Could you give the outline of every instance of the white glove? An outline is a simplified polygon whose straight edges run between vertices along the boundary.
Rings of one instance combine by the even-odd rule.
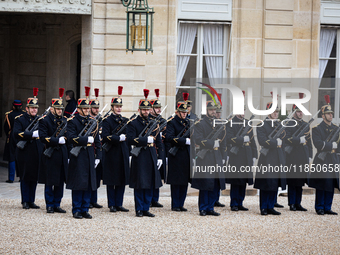
[[[229,160],[229,156],[227,156],[226,164],[227,163],[228,165]]]
[[[125,141],[126,139],[126,138],[125,134],[121,134],[120,137],[120,141]]]
[[[93,142],[94,144],[94,137],[93,136],[89,136],[88,139],[88,143],[92,144]]]
[[[190,145],[190,138],[186,138],[186,145]]]
[[[157,166],[158,170],[159,170],[163,163],[162,159],[158,159],[157,162]]]
[[[68,161],[68,165],[70,161],[70,160],[69,158]]]
[[[60,137],[59,140],[59,144],[65,144],[66,142],[66,141],[64,137]]]
[[[224,160],[226,159],[222,159],[222,161],[223,165],[224,165],[226,161]]]
[[[281,146],[282,144],[282,140],[279,138],[277,138],[277,146]]]
[[[129,156],[129,167],[131,167],[131,164],[132,156]]]
[[[35,130],[32,135],[33,138],[35,138],[39,137],[39,133],[38,130]]]
[[[249,136],[244,136],[244,141],[245,143],[250,141],[250,140]]]
[[[147,141],[147,143],[151,143],[150,144],[154,142],[154,138],[152,136],[148,136]]]
[[[256,158],[253,158],[253,166],[255,166]]]
[[[300,137],[300,144],[304,144],[306,141],[305,136],[301,136],[303,137]]]
[[[95,169],[97,167],[100,162],[100,159],[95,159]]]
[[[332,145],[332,149],[337,149],[337,147],[338,147],[336,142],[333,142]]]
[[[219,140],[215,140],[214,145],[213,149],[214,148],[219,148]]]
[[[166,156],[166,165],[168,165],[168,158]]]
[[[309,164],[312,163],[312,158],[309,158]]]

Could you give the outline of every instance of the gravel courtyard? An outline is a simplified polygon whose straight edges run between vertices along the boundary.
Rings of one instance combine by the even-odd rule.
[[[170,254],[336,254],[340,254],[340,216],[317,216],[313,208],[314,202],[314,195],[304,195],[302,205],[307,208],[309,212],[290,212],[287,205],[287,197],[279,197],[278,202],[285,205],[280,216],[263,216],[259,215],[258,196],[247,196],[244,205],[251,210],[247,212],[231,212],[229,207],[215,209],[222,214],[218,217],[210,216],[202,217],[198,215],[197,202],[197,197],[193,196],[188,197],[185,205],[189,212],[178,213],[170,211],[170,197],[161,197],[160,202],[164,204],[164,208],[151,208],[151,212],[156,214],[155,218],[144,217],[140,218],[135,217],[133,197],[125,197],[124,206],[131,210],[127,213],[110,213],[107,208],[89,210],[94,219],[73,219],[71,212],[71,198],[65,198],[62,203],[62,207],[67,210],[67,214],[46,214],[43,198],[35,202],[42,207],[37,210],[22,210],[19,199],[0,199],[0,254]],[[340,213],[340,195],[335,195],[332,209]],[[221,202],[229,204],[229,197],[222,196]],[[106,206],[106,198],[100,198],[98,202]]]

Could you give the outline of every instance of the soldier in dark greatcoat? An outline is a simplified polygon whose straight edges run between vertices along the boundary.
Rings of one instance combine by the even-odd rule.
[[[293,120],[288,125],[293,127],[287,128],[287,139],[286,141],[287,145],[292,146],[292,150],[290,153],[286,153],[286,164],[289,168],[293,169],[295,166],[296,171],[300,172],[301,167],[303,168],[311,162],[313,155],[312,143],[309,126],[307,131],[303,135],[299,137],[293,137],[293,135],[297,130],[305,125],[309,125],[303,120],[303,112],[293,104],[292,111],[296,110],[293,116]],[[308,183],[308,172],[299,173],[298,176],[292,171],[289,173],[287,173],[288,195],[288,204],[291,211],[306,211],[308,210],[301,206],[302,196],[302,187]],[[299,97],[302,98],[304,93],[299,93],[303,95]],[[296,123],[295,127],[292,126]]]
[[[161,106],[162,108],[161,102],[159,99],[159,89],[155,89],[156,99],[150,100],[151,106],[149,117],[150,119],[154,119],[158,117],[157,116],[161,114]],[[164,181],[165,177],[166,169],[166,159],[165,146],[165,142],[166,126],[160,131],[160,133],[162,141],[162,145],[160,148],[156,147],[157,153],[161,150],[163,151],[162,156],[163,154],[163,163],[160,169],[159,169],[161,176],[161,177]],[[155,188],[153,191],[153,195],[150,207],[163,207],[163,205],[158,202],[159,200],[159,188]],[[167,120],[162,117],[161,118],[159,122],[160,124],[166,122]]]
[[[186,197],[187,193],[188,183],[191,182],[190,177],[190,136],[186,138],[184,137],[179,137],[180,134],[184,134],[186,131],[190,129],[190,123],[187,117],[187,102],[186,101],[182,102],[178,102],[177,105],[176,116],[172,120],[168,122],[167,128],[166,141],[170,144],[170,148],[174,146],[178,147],[177,155],[168,154],[168,167],[167,184],[171,184],[171,209],[174,211],[187,211],[187,209],[183,207]],[[185,94],[183,98],[188,98]]]
[[[338,127],[332,123],[333,117],[333,112],[330,105],[329,95],[325,96],[327,104],[321,108],[322,116],[323,121],[312,129],[312,137],[313,143],[317,150],[317,152],[314,158],[313,163],[314,169],[321,171],[320,173],[316,172],[311,172],[309,183],[309,186],[316,189],[315,204],[315,209],[318,215],[322,215],[326,214],[337,215],[337,213],[331,210],[335,188],[339,189],[339,171],[335,171],[338,166],[339,168],[339,156],[336,154],[340,152],[339,142],[340,138],[339,136],[334,142],[327,141],[328,136]],[[327,152],[325,159],[323,160],[319,158],[319,154],[323,152]],[[327,171],[323,172],[325,167]]]
[[[67,213],[60,206],[64,190],[64,184],[66,180],[68,164],[68,152],[66,142],[66,136],[59,136],[62,127],[66,126],[67,120],[63,115],[63,110],[64,108],[62,99],[64,91],[64,88],[59,88],[59,98],[52,99],[51,106],[53,108],[52,112],[40,120],[39,125],[39,132],[40,140],[45,146],[45,150],[51,147],[55,148],[50,158],[42,153],[41,166],[39,173],[39,183],[45,184],[45,200],[47,213]]]
[[[85,92],[86,98],[78,99],[78,103],[77,110],[79,114],[75,115],[72,119],[68,121],[67,130],[67,137],[68,143],[74,147],[77,146],[82,146],[79,155],[76,157],[70,153],[70,159],[69,163],[66,188],[72,190],[72,209],[73,217],[77,219],[87,218],[91,220],[92,216],[88,213],[91,195],[92,191],[97,189],[96,174],[96,170],[95,170],[101,159],[101,145],[99,137],[99,131],[98,124],[89,136],[83,135],[79,135],[80,133],[88,123],[95,120],[89,116],[90,109],[89,100],[89,87],[85,87]]]
[[[6,141],[4,151],[3,159],[4,161],[8,161],[8,180],[5,181],[8,183],[13,183],[15,176],[15,159],[16,141],[13,130],[15,117],[24,113],[22,109],[22,102],[19,100],[14,100],[13,104],[12,105],[13,109],[5,114],[4,129],[6,136]]]
[[[38,178],[38,173],[40,165],[40,160],[43,148],[43,144],[39,140],[39,131],[31,129],[26,131],[26,129],[32,122],[32,126],[39,121],[39,116],[37,116],[38,108],[38,98],[36,97],[38,93],[38,88],[33,88],[33,93],[34,97],[27,100],[26,113],[23,114],[16,117],[13,132],[17,141],[26,141],[27,143],[23,149],[16,148],[16,156],[17,174],[20,178],[20,187],[22,199],[22,205],[25,210],[30,208],[37,209],[41,208],[35,204],[35,195]]]
[[[259,145],[270,150],[266,156],[261,153],[258,162],[258,166],[271,167],[276,167],[285,166],[284,141],[286,134],[284,130],[278,139],[269,139],[268,137],[272,132],[280,123],[277,119],[279,112],[279,108],[276,108],[274,112],[268,115],[268,117],[264,120],[264,124],[262,126],[258,126],[256,130],[257,132],[257,137]],[[269,170],[262,174],[262,169],[258,169],[261,171],[256,173],[254,188],[260,189],[260,205],[261,215],[265,215],[269,214],[276,215],[280,215],[281,213],[275,210],[274,207],[277,197],[278,188],[281,187],[284,191],[286,188],[286,177],[283,171],[274,172]],[[272,106],[272,102],[267,104],[266,110],[270,109]]]
[[[244,115],[236,115],[231,122],[227,124],[227,142],[228,146],[229,160],[228,164],[232,167],[235,167],[236,171],[234,174],[234,172],[228,173],[228,176],[226,180],[227,183],[231,184],[230,193],[230,206],[232,211],[247,211],[248,209],[243,206],[243,202],[245,197],[246,189],[246,185],[253,185],[253,175],[252,171],[246,171],[242,172],[242,167],[247,167],[249,170],[253,166],[257,158],[257,148],[253,132],[253,128],[249,128],[249,130],[245,135],[241,136],[241,134],[248,126],[248,120],[244,118]],[[232,148],[237,146],[238,150],[237,154],[232,153]]]
[[[196,164],[196,168],[204,168],[206,169],[212,166],[215,167],[223,167],[223,158],[226,149],[225,128],[216,140],[206,138],[214,130],[213,122],[216,115],[216,105],[211,101],[207,101],[207,114],[195,127],[194,134],[195,141],[200,147],[200,149],[208,149],[208,151],[203,159],[197,157]],[[199,190],[199,210],[201,216],[211,215],[215,216],[219,216],[220,214],[214,211],[214,205],[218,198],[219,190],[225,190],[225,179],[221,177],[221,173],[217,173],[217,175],[205,176],[198,178],[195,173],[192,180],[192,187]]]
[[[125,189],[125,185],[129,184],[130,173],[129,164],[129,149],[126,137],[126,129],[118,135],[117,132],[123,127],[122,123],[128,119],[124,117],[121,114],[123,104],[121,96],[123,87],[119,85],[118,90],[118,96],[111,99],[111,106],[112,114],[103,120],[102,135],[102,143],[108,143],[112,146],[108,151],[104,151],[103,160],[103,184],[107,184],[107,192],[108,206],[111,212],[118,212],[116,211],[128,212],[129,210],[123,207],[123,201]]]
[[[103,161],[102,161],[97,165],[96,170],[96,175],[97,189],[92,191],[91,194],[90,204],[89,207],[90,209],[95,208],[102,208],[103,206],[97,203],[98,199],[97,190],[100,186],[100,181],[101,183],[103,169],[102,165]],[[96,99],[92,100],[90,100],[90,115],[93,119],[94,118],[98,115],[100,103],[98,99],[99,93],[99,89],[97,88],[94,89]],[[99,134],[100,136],[100,131],[102,127],[101,128],[101,124],[99,127]]]
[[[162,143],[158,128],[154,129],[150,135],[146,137],[141,133],[151,120],[148,118],[151,105],[147,98],[149,91],[145,89],[144,92],[145,99],[141,99],[139,103],[139,116],[131,122],[129,124],[127,128],[127,137],[129,145],[140,147],[142,148],[138,157],[133,155],[131,162],[130,183],[129,187],[134,189],[136,217],[140,217],[144,216],[153,217],[156,216],[148,211],[151,203],[154,188],[160,188],[162,184],[161,178],[159,170],[163,162],[162,161],[163,156],[161,151],[159,152],[157,157],[156,147],[161,147]]]

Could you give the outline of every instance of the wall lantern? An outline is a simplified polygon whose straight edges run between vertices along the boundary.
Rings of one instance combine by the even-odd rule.
[[[149,7],[147,0],[134,0],[130,7],[132,0],[121,0],[123,5],[127,8],[126,14],[127,12],[126,39],[126,52],[131,51],[133,54],[133,51],[146,51],[147,54],[150,50],[153,54],[153,46],[152,42],[153,36],[153,21],[154,9]]]

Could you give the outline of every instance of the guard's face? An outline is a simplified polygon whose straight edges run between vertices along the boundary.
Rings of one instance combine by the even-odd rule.
[[[112,111],[115,112],[113,113],[118,115],[121,114],[122,108],[122,106],[119,106],[115,105],[113,106],[112,107]]]
[[[78,112],[81,116],[85,116],[89,115],[90,111],[90,108],[78,108]]]
[[[212,118],[212,117],[216,117],[216,109],[207,109],[207,115]]]
[[[97,108],[91,108],[91,115],[95,116],[98,115],[99,111],[99,108],[95,107]]]
[[[148,117],[150,110],[151,109],[140,109],[138,110],[141,117],[146,118]]]
[[[301,111],[296,111],[294,115],[295,115],[296,118],[300,120],[301,119],[303,118],[303,112]]]
[[[326,114],[322,115],[322,118],[327,121],[330,122],[332,122],[333,118],[333,113],[324,113]]]
[[[242,120],[244,119],[244,115],[236,115],[236,117]]]
[[[180,118],[183,119],[185,119],[186,118],[188,113],[186,112],[179,111],[178,113]]]
[[[38,112],[38,108],[36,107],[26,107],[26,110],[29,115],[33,117],[35,117],[36,116]]]
[[[191,106],[187,106],[188,113],[190,114],[191,112]]]
[[[161,112],[161,107],[155,107],[157,108],[153,108],[153,110],[156,116],[158,116]]]
[[[56,108],[52,107],[50,109],[51,114],[55,115],[53,114],[55,114],[55,109]]]
[[[279,111],[274,111],[273,113],[269,115],[271,119],[277,119],[279,115]]]
[[[219,119],[221,118],[222,113],[220,112],[216,112],[216,118]]]
[[[55,114],[60,117],[61,117],[63,112],[63,109],[59,108],[54,108]]]

